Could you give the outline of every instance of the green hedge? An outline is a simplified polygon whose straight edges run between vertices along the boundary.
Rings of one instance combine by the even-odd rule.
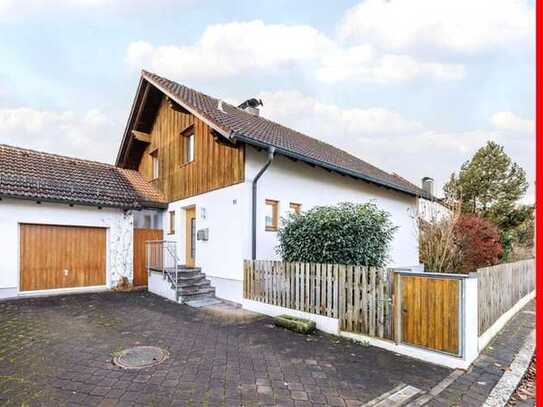
[[[282,226],[279,231],[279,242],[278,251],[285,262],[306,262],[343,264],[373,266],[384,266],[387,262],[389,247],[396,229],[390,219],[390,215],[372,203],[359,204],[347,203],[341,203],[334,206],[320,206],[299,214],[290,214],[287,219],[283,219]]]

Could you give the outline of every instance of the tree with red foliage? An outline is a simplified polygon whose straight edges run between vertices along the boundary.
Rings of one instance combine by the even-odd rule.
[[[460,252],[461,261],[457,268],[457,272],[462,273],[467,273],[475,271],[481,267],[491,266],[499,263],[503,250],[500,239],[500,235],[496,226],[489,221],[480,217],[471,215],[464,215],[459,218],[455,225],[454,230],[455,240]]]

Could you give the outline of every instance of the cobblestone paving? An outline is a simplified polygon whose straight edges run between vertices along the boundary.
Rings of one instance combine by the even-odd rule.
[[[173,405],[188,406],[323,405],[342,406],[359,405],[378,396],[401,382],[428,390],[448,374],[449,370],[321,334],[308,337],[274,327],[266,317],[247,322],[169,302],[146,292],[87,294],[0,302],[0,405],[90,405],[113,406],[147,405],[166,406]],[[135,345],[155,345],[169,350],[170,358],[162,364],[145,370],[123,370],[111,364],[114,353]]]
[[[428,390],[450,373],[448,369],[430,365],[375,348],[320,334],[307,337],[273,326],[268,318],[240,322],[212,313],[169,302],[146,292],[87,294],[0,302],[0,405],[72,405],[129,406],[133,405],[180,406],[214,405],[237,406],[274,405],[297,406],[323,405],[340,406],[360,405],[390,390],[400,382]],[[112,356],[123,349],[135,345],[155,345],[169,350],[170,358],[162,364],[145,370],[122,370],[111,363]]]
[[[502,376],[505,370],[509,367],[530,333],[535,327],[535,301],[532,300],[506,325],[479,356],[465,374],[461,376],[434,399],[426,405],[439,407],[456,406],[482,406],[490,393]]]

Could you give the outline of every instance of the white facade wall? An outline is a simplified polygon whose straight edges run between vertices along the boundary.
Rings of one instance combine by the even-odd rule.
[[[196,230],[208,229],[208,241],[196,240],[195,255],[196,266],[201,267],[203,272],[210,278],[218,296],[233,301],[240,302],[242,293],[243,265],[244,254],[250,249],[250,191],[247,183],[238,184],[170,203],[163,216],[164,234],[164,239],[177,242],[178,258],[186,264],[186,217],[185,208],[196,207]],[[176,215],[175,234],[168,234],[169,211],[175,211]]]
[[[372,200],[379,208],[390,213],[393,224],[399,227],[391,244],[390,266],[413,266],[419,264],[418,245],[418,233],[415,219],[418,204],[417,199],[406,194],[375,186],[368,183],[313,167],[301,162],[295,162],[281,156],[276,156],[271,165],[258,182],[257,250],[257,259],[280,259],[276,252],[277,240],[277,232],[266,231],[264,226],[265,214],[264,200],[271,199],[279,201],[280,217],[287,217],[290,202],[302,204],[302,211],[320,205],[330,205],[342,202],[365,203]],[[246,179],[250,182],[266,161],[266,154],[248,147],[246,151]],[[250,259],[250,250],[245,255]]]
[[[439,202],[420,198],[419,201],[419,211],[418,216],[423,220],[430,223],[438,222],[448,217],[452,214],[451,210]]]
[[[413,266],[418,264],[418,239],[415,218],[417,211],[417,199],[413,197],[309,166],[300,162],[295,162],[277,155],[272,164],[258,182],[257,259],[280,259],[276,252],[277,233],[265,231],[264,223],[265,213],[264,203],[267,198],[279,201],[281,217],[286,217],[290,202],[301,203],[303,211],[317,205],[328,205],[346,201],[361,203],[373,201],[381,208],[389,212],[393,222],[398,228],[391,246],[390,266]],[[233,301],[242,302],[243,260],[251,258],[252,179],[265,163],[267,154],[247,147],[246,153],[245,182],[171,203],[164,213],[165,239],[177,241],[179,259],[185,263],[185,208],[196,207],[196,229],[209,229],[209,241],[196,240],[196,263],[211,280],[217,291],[217,296]],[[169,211],[176,211],[175,233],[168,235]]]
[[[133,215],[130,211],[125,213],[121,210],[105,208],[99,209],[94,207],[80,206],[69,207],[67,204],[38,203],[31,201],[8,199],[3,199],[0,203],[0,246],[2,250],[0,265],[0,298],[13,297],[19,295],[19,224],[24,223],[76,226],[102,227],[107,229],[107,255],[106,288],[113,288],[122,277],[127,277],[131,283],[133,272],[132,262],[133,256]],[[80,291],[84,288],[78,288],[73,291]]]

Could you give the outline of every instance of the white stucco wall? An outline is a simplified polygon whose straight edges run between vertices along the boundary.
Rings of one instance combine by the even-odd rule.
[[[418,216],[423,220],[431,223],[440,221],[452,215],[452,211],[448,208],[437,201],[432,201],[425,199],[420,198],[419,201],[419,209]]]
[[[107,228],[107,268],[106,279],[108,288],[114,287],[122,277],[127,277],[131,283],[133,272],[132,264],[133,252],[133,217],[132,212],[125,213],[121,210],[105,208],[99,209],[94,207],[78,206],[70,207],[65,204],[38,203],[31,201],[4,199],[0,202],[0,247],[2,247],[2,254],[0,262],[0,298],[12,297],[19,294],[19,224],[24,223],[100,227]]]
[[[392,222],[398,227],[391,245],[390,258],[390,266],[412,266],[419,263],[417,229],[415,219],[418,203],[416,198],[408,195],[379,187],[348,177],[332,173],[319,168],[314,168],[302,162],[295,162],[281,156],[276,156],[272,164],[258,182],[257,251],[257,259],[280,259],[276,253],[277,233],[265,231],[264,222],[264,200],[271,199],[279,201],[280,217],[286,217],[290,202],[302,204],[302,211],[320,205],[329,205],[344,202],[364,203],[372,200],[379,208],[390,213]],[[246,151],[246,177],[248,184],[264,164],[266,160],[266,154],[248,147]],[[244,253],[250,259],[250,250]]]
[[[210,276],[229,279],[242,280],[243,274],[243,253],[249,243],[247,239],[250,232],[250,217],[246,214],[250,213],[250,203],[246,184],[241,183],[171,203],[163,214],[164,240],[173,240],[177,242],[178,256],[182,262],[186,262],[185,249],[186,245],[185,236],[186,225],[185,208],[196,207],[196,230],[208,228],[209,232],[207,241],[197,240],[195,257],[197,266],[201,267],[203,272]],[[175,234],[168,234],[169,211],[175,211],[176,215]]]

